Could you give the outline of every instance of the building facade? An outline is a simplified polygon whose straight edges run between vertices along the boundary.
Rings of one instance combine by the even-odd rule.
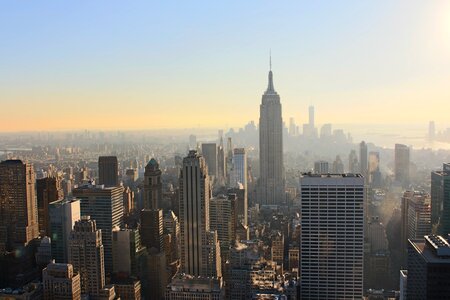
[[[300,179],[301,203],[301,230],[300,253],[301,299],[361,299],[363,295],[364,229],[364,179],[360,174],[325,175],[303,174]]]
[[[270,69],[268,87],[262,97],[262,102],[260,106],[259,133],[259,146],[260,176],[258,184],[258,203],[271,205],[281,204],[285,202],[285,186],[283,156],[283,132],[282,109],[280,97],[274,88],[272,71]]]

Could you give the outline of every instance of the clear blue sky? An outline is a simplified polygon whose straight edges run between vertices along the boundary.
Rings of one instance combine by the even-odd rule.
[[[284,118],[295,117],[299,123],[305,122],[307,106],[315,104],[318,122],[348,123],[369,122],[375,123],[447,121],[450,103],[450,2],[442,0],[356,1],[202,1],[3,1],[0,6],[0,131],[92,128],[105,129],[142,129],[202,126],[239,126],[251,119],[257,121],[261,94],[266,86],[269,48],[272,52],[275,87],[281,96]]]

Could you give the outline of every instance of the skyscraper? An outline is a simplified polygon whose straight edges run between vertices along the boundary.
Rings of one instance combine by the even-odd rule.
[[[363,140],[360,144],[360,154],[359,158],[360,164],[360,173],[366,178],[366,182],[368,182],[368,149],[367,145]]]
[[[361,172],[358,161],[358,158],[355,150],[351,150],[350,154],[349,155],[349,170],[348,168],[349,173],[359,173]]]
[[[53,177],[45,177],[47,178],[36,179],[36,190],[38,210],[38,215],[39,229],[41,236],[50,236],[49,211],[49,204],[54,201],[61,200],[64,196],[64,192],[63,192],[59,178]]]
[[[0,163],[0,252],[7,250],[14,250],[19,246],[27,245],[31,240],[39,236],[38,219],[38,215],[35,194],[35,175],[32,164],[24,163],[20,160],[7,160]]]
[[[424,236],[431,234],[431,210],[430,195],[424,192],[418,191],[405,191],[402,198],[401,213],[402,211],[402,221],[401,236],[402,234],[401,248],[406,251],[408,244],[408,239],[423,240]]]
[[[432,213],[431,217],[432,221],[433,231],[443,235],[450,233],[450,163],[444,163],[442,171],[435,171],[431,173],[431,205]]]
[[[406,145],[400,144],[395,144],[395,166],[394,170],[395,180],[402,184],[403,186],[407,187],[409,183],[410,171],[410,149]]]
[[[409,240],[407,269],[408,267],[406,293],[407,299],[415,299],[419,300],[434,299],[446,299],[450,293],[450,246],[445,237],[433,235],[427,235],[424,240]]]
[[[115,226],[122,227],[123,223],[123,187],[119,186],[115,187],[109,187],[88,185],[84,185],[73,190],[73,196],[80,199],[81,216],[89,216],[96,221],[96,225],[102,232],[102,241],[104,248],[105,269],[107,273],[111,272],[113,267],[112,258],[112,231]]]
[[[91,220],[89,216],[82,216],[82,219],[76,222],[69,238],[69,263],[72,264],[76,272],[79,272],[81,281],[81,288],[82,294],[88,295],[92,297],[99,297],[102,293],[105,286],[104,254],[102,240],[102,235],[101,230],[97,229],[95,220]]]
[[[223,184],[225,183],[225,153],[223,141],[223,133],[224,132],[220,131],[219,138],[219,145],[217,148],[217,166],[218,164],[217,171],[217,176],[220,183]]]
[[[283,139],[282,134],[283,130],[282,111],[282,107],[280,101],[280,97],[274,88],[272,70],[269,71],[268,86],[262,97],[262,102],[260,106],[259,134],[260,168],[260,176],[258,184],[259,193],[257,201],[261,204],[282,204],[285,199],[285,187],[283,157]]]
[[[118,174],[118,161],[116,156],[100,156],[98,160],[99,178],[99,183],[100,185],[104,184],[106,186],[117,186],[119,185]]]
[[[145,168],[144,179],[144,208],[149,209],[157,209],[161,206],[162,196],[162,188],[161,175],[162,173],[157,162],[153,157],[148,163]]]
[[[301,299],[361,299],[363,294],[363,265],[364,243],[364,178],[360,175],[347,174],[337,175],[326,175],[304,174],[300,177],[301,203],[301,232],[300,249]]]
[[[309,125],[312,132],[315,126],[314,110],[314,106],[309,106]]]
[[[329,163],[326,161],[320,160],[322,161],[318,161],[314,162],[314,173],[319,174],[325,174],[329,173]]]
[[[141,241],[142,245],[149,249],[154,248],[159,252],[163,251],[163,211],[159,209],[142,209],[140,216],[141,221],[140,228]]]
[[[81,216],[80,209],[80,199],[64,199],[62,200],[55,201],[49,204],[49,221],[52,252],[53,257],[57,263],[68,263],[68,240],[71,232],[76,221],[80,220]]]
[[[217,176],[217,165],[218,167],[217,160],[217,150],[216,143],[202,143],[202,154],[205,160],[206,164],[208,168],[208,174],[211,176]]]
[[[181,236],[181,264],[182,272],[196,276],[210,276],[210,265],[212,260],[208,245],[211,240],[209,236],[210,228],[209,207],[211,194],[208,170],[204,158],[195,151],[190,150],[188,156],[183,159],[183,166],[180,173],[179,184],[180,191],[179,198],[179,213]]]
[[[237,204],[237,197],[233,193],[230,197],[223,195],[218,196],[210,199],[210,229],[213,231],[217,231],[218,239],[220,241],[221,253],[223,259],[225,260],[228,258],[228,254],[230,246],[232,246],[236,238],[236,226],[237,210],[236,212]]]

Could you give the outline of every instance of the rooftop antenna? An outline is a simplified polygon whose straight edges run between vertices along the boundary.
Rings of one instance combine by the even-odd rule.
[[[269,51],[269,60],[270,72],[272,70],[272,66],[271,55],[271,48]]]

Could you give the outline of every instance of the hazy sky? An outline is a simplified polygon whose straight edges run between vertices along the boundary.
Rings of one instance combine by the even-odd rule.
[[[450,103],[450,1],[439,0],[315,1],[185,1],[109,1],[3,1],[0,5],[0,131],[83,129],[142,129],[243,126],[249,120],[258,120],[261,96],[267,86],[268,56],[271,48],[275,87],[281,96],[284,120],[294,116],[298,123],[306,122],[308,105],[315,104],[317,123],[425,123],[432,120],[449,123]]]

